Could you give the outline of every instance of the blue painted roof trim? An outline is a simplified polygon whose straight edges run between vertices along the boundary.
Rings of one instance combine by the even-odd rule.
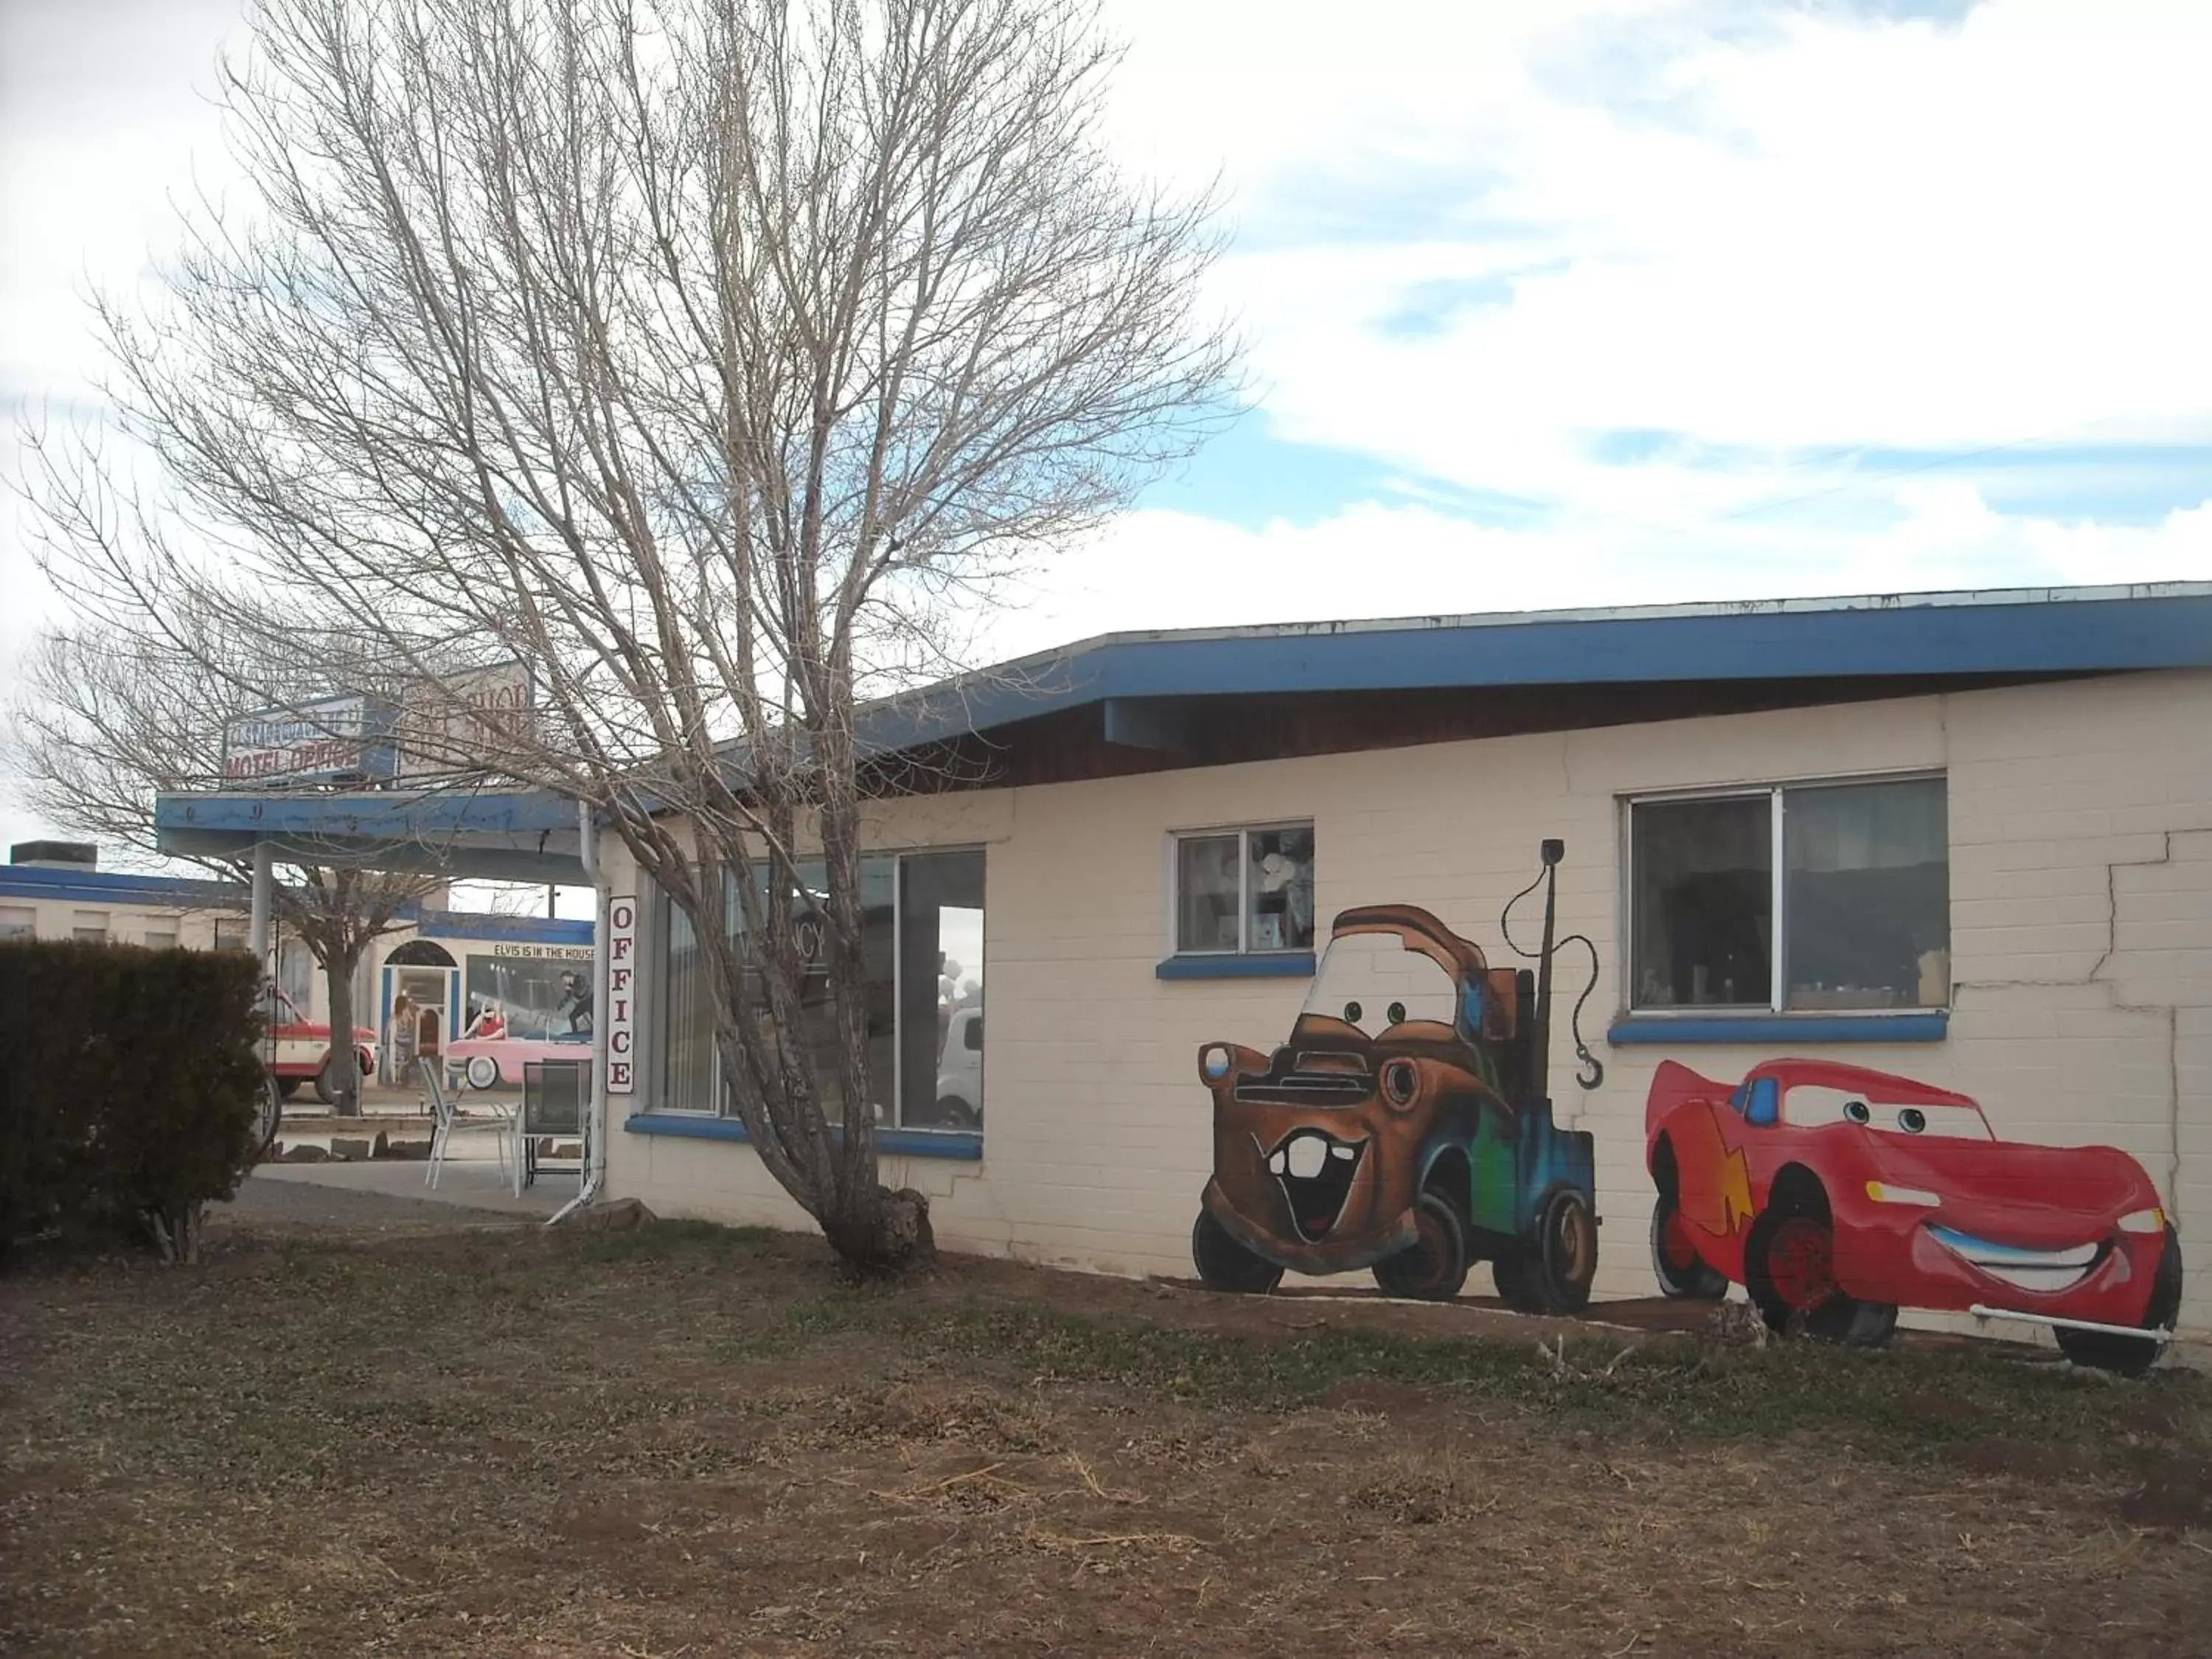
[[[1239,955],[1227,953],[1179,955],[1164,959],[1155,965],[1156,978],[1172,981],[1257,978],[1310,978],[1315,971],[1316,957],[1312,952]]]
[[[320,794],[312,791],[273,791],[264,794],[228,793],[161,795],[155,803],[155,829],[241,832],[268,838],[321,836],[408,840],[475,833],[519,835],[574,832],[577,825],[575,802],[549,793],[444,793],[399,791]]]
[[[2087,673],[2212,667],[2212,594],[2197,584],[2172,590],[2107,589],[1941,595],[1264,628],[1237,631],[1107,636],[885,699],[859,711],[859,738],[866,750],[884,754],[1096,703],[1122,703],[1112,724],[1121,740],[1172,745],[1182,714],[1176,701],[1224,696],[1869,677]],[[549,792],[376,791],[336,794],[297,791],[166,795],[156,800],[156,831],[179,839],[310,840],[424,843],[474,835],[539,841],[535,853],[510,847],[478,854],[499,863],[499,878],[580,878],[573,853],[549,853],[544,839],[574,831],[574,803]]]
[[[243,885],[204,879],[4,865],[0,866],[0,895],[80,903],[138,904],[215,907],[243,909],[250,905],[250,890]]]
[[[593,943],[594,923],[585,920],[500,915],[489,914],[433,910],[422,912],[416,929],[420,936],[428,938],[588,946]]]
[[[1863,1013],[1813,1013],[1732,1016],[1634,1016],[1616,1021],[1607,1033],[1607,1042],[1615,1046],[1760,1045],[1935,1042],[1946,1039],[1948,1012],[1935,1012]]]
[[[1823,608],[1498,618],[1431,625],[1107,639],[879,702],[862,713],[863,740],[877,750],[892,750],[1109,699],[1716,680],[1784,680],[1829,677],[2111,672],[2212,666],[2212,596],[2192,592],[2120,598],[1876,605]]]
[[[981,1161],[983,1156],[982,1135],[978,1132],[877,1129],[875,1137],[879,1153],[888,1156],[943,1158],[963,1161]],[[626,1133],[719,1140],[750,1144],[750,1137],[743,1122],[734,1119],[678,1113],[637,1113],[623,1120]]]

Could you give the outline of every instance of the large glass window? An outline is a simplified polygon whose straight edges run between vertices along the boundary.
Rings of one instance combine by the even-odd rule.
[[[984,1102],[984,856],[980,851],[913,855],[902,860],[899,925],[900,1117],[906,1126],[971,1129],[981,1127]]]
[[[1188,954],[1259,953],[1311,951],[1314,941],[1314,830],[1310,823],[1182,835],[1175,844],[1176,951]]]
[[[657,895],[654,921],[660,960],[658,986],[661,1105],[666,1109],[713,1112],[718,1109],[712,1000],[697,937],[690,916],[663,891]]]
[[[873,855],[862,860],[861,881],[864,1021],[874,1118],[879,1122],[891,1120],[889,1107],[896,1088],[896,965],[895,962],[896,859]],[[832,1121],[842,1121],[848,1105],[839,1092],[839,1037],[826,965],[826,868],[819,860],[805,860],[798,865],[798,884],[780,896],[793,920],[805,968],[801,990],[803,1034],[814,1075],[825,1094],[824,1106]],[[733,893],[730,921],[733,932],[742,921]],[[756,878],[764,883],[769,878],[764,869]]]
[[[1638,804],[1632,809],[1633,975],[1638,1006],[1649,1007],[1770,1006],[1771,993],[1772,805],[1769,793],[1748,798]]]
[[[981,1127],[982,1107],[983,862],[981,851],[867,856],[861,868],[864,1041],[867,1044],[872,1115],[878,1124],[964,1129]],[[690,920],[662,895],[658,912],[664,1105],[672,1109],[716,1110],[723,1104],[712,1040],[713,1012]],[[837,1094],[839,1036],[826,963],[826,872],[819,861],[807,860],[781,894],[769,893],[766,869],[755,875],[769,903],[787,906],[804,961],[799,1032],[833,1121],[842,1121],[848,1104]],[[742,925],[742,908],[732,890],[726,923],[734,933]],[[765,1009],[757,985],[752,1004]]]
[[[1946,1006],[1949,998],[1947,805],[1942,777],[1795,786],[1718,797],[1633,803],[1631,809],[1631,976],[1634,1006],[1640,1009],[1869,1010]]]

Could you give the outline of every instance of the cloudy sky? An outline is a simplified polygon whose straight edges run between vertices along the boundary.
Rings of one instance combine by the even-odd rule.
[[[1233,242],[1215,284],[1249,341],[1253,404],[1237,425],[995,625],[990,643],[1006,653],[1111,629],[1542,606],[2212,576],[2212,222],[2203,210],[2203,159],[2212,153],[2212,6],[2196,0],[1367,0],[1354,8],[1294,0],[1107,0],[1131,51],[1117,87],[1117,141],[1133,165],[1224,186]],[[226,169],[204,94],[219,47],[241,36],[237,0],[0,0],[0,398],[6,413],[97,408],[80,293],[88,283],[128,288],[168,243],[172,198]],[[0,672],[39,611],[16,531],[0,524]],[[0,836],[30,826],[0,798]]]

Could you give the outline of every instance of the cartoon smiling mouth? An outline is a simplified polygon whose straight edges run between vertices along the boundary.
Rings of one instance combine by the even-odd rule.
[[[2034,1249],[1986,1240],[1941,1226],[1929,1225],[1929,1232],[1959,1258],[1987,1276],[2015,1289],[2033,1293],[2052,1294],[2068,1291],[2085,1279],[2098,1263],[2103,1253],[2100,1246],[2094,1242],[2063,1249]]]
[[[1295,1130],[1283,1139],[1265,1160],[1283,1189],[1296,1232],[1304,1243],[1317,1243],[1327,1236],[1340,1218],[1368,1142],[1342,1140],[1322,1130],[1308,1127]]]

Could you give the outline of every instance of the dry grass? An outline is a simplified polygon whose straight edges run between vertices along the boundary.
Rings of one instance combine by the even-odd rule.
[[[1255,1304],[964,1261],[902,1293],[842,1290],[806,1241],[685,1227],[580,1240],[509,1228],[358,1236],[228,1226],[203,1270],[33,1267],[0,1284],[0,1650],[26,1655],[462,1654],[479,1656],[964,1655],[2203,1653],[2212,1624],[2212,1540],[2204,1525],[2212,1395],[2193,1376],[2118,1385],[1980,1356],[1705,1348],[1595,1334],[1555,1346],[1468,1338],[1456,1311]]]

